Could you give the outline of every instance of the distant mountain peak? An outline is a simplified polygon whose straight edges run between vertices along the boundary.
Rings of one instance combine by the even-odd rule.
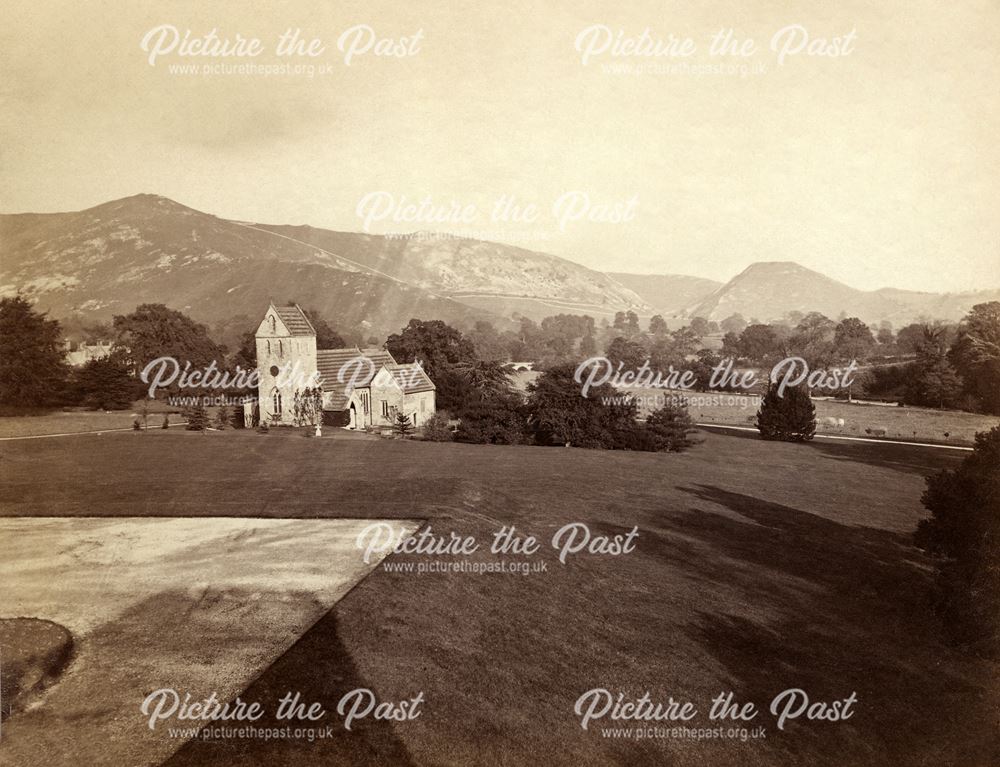
[[[21,291],[57,317],[77,315],[106,320],[141,303],[162,302],[191,309],[199,321],[228,321],[240,315],[256,316],[269,297],[293,298],[324,311],[338,325],[395,331],[414,316],[466,322],[474,318],[525,316],[538,320],[562,312],[609,319],[618,311],[720,320],[735,313],[765,321],[783,317],[792,311],[819,311],[835,319],[842,312],[869,322],[887,319],[899,326],[922,316],[959,320],[973,304],[994,299],[1000,291],[953,295],[923,294],[895,290],[859,291],[790,260],[754,262],[724,285],[708,279],[679,275],[604,274],[566,258],[488,241],[441,236],[400,238],[333,231],[314,227],[240,223],[196,210],[162,195],[144,192],[75,212],[0,215],[0,295]]]
[[[185,205],[165,196],[149,193],[141,193],[109,201],[86,209],[80,213],[104,215],[111,213],[116,214],[126,213],[133,215],[164,215],[172,213],[196,214],[210,218],[216,218],[211,214],[207,214]]]
[[[843,315],[854,316],[871,323],[887,320],[897,325],[910,323],[922,315],[951,320],[958,320],[975,301],[967,296],[949,296],[884,289],[873,291],[861,291],[794,261],[759,261],[749,265],[740,273],[706,297],[695,301],[684,310],[687,317],[699,316],[718,321],[735,314],[765,322],[785,318],[789,313],[818,311],[833,319]]]
[[[804,266],[794,261],[785,260],[781,261],[757,261],[750,264],[741,272],[736,277],[753,274],[811,274],[826,277],[821,273]]]

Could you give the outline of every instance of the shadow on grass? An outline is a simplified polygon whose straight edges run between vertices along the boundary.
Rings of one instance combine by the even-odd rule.
[[[870,442],[831,441],[818,437],[810,442],[796,443],[799,448],[814,450],[831,459],[855,462],[870,466],[923,475],[932,474],[942,469],[953,468],[965,458],[967,452],[942,448],[920,447],[911,445],[895,444],[890,441]],[[717,429],[705,429],[709,433],[748,441],[764,441],[757,432]],[[781,442],[771,442],[776,445]]]
[[[260,701],[266,714],[254,724],[259,728],[285,728],[290,722],[275,719],[277,701],[288,692],[300,692],[302,703],[320,702],[327,713],[319,722],[292,723],[290,727],[314,727],[317,731],[329,728],[330,737],[307,739],[247,739],[191,740],[164,763],[164,767],[182,767],[206,765],[266,765],[270,766],[314,764],[387,765],[413,765],[405,745],[396,737],[391,721],[377,721],[370,717],[354,721],[350,731],[345,730],[342,718],[336,714],[336,706],[342,696],[351,690],[369,687],[361,677],[348,651],[339,639],[336,609],[327,613],[240,695],[242,701]],[[380,701],[379,690],[373,692]],[[236,728],[242,723],[231,723]]]
[[[821,440],[807,443],[809,448],[815,450],[832,459],[855,462],[876,467],[922,475],[928,475],[957,466],[969,454],[963,451],[899,445],[888,443],[837,443]]]
[[[690,633],[726,670],[739,700],[755,702],[764,713],[757,718],[768,727],[767,747],[787,756],[781,764],[917,764],[986,765],[997,756],[988,668],[944,646],[928,605],[932,584],[930,572],[907,536],[863,527],[847,526],[793,508],[711,486],[699,485],[683,489],[699,498],[725,507],[746,518],[748,522],[697,510],[674,523],[686,535],[699,539],[731,560],[755,564],[749,570],[728,568],[734,586],[743,592],[746,602],[731,614],[702,612]],[[778,731],[767,707],[775,695],[788,688],[803,688],[812,699],[831,701],[857,693],[856,713],[851,720],[835,723],[801,719]],[[756,613],[754,606],[764,600],[779,607],[779,615]],[[755,595],[769,589],[767,601]]]

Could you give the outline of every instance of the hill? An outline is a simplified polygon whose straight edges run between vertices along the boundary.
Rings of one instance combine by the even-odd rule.
[[[736,312],[763,321],[780,318],[792,311],[857,316],[868,322],[891,321],[898,327],[922,317],[957,321],[977,302],[1000,299],[1000,290],[960,294],[917,293],[887,288],[866,293],[791,262],[755,262],[727,283],[676,274],[646,275],[598,272],[564,258],[499,243],[419,233],[403,238],[222,219],[156,195],[142,194],[76,212],[0,215],[0,296],[21,292],[70,327],[109,319],[147,301],[164,303],[210,325],[226,324],[229,341],[270,301],[294,300],[317,309],[342,331],[364,338],[395,332],[412,318],[437,318],[464,328],[481,318],[499,323],[524,315],[536,320],[558,313],[588,314],[600,320],[629,309],[646,318],[656,313],[681,319],[698,316],[718,321]]]
[[[309,227],[258,225],[261,229],[341,255],[352,262],[424,289],[433,291],[503,317],[516,313],[538,320],[560,312],[589,314],[596,317],[613,316],[616,311],[631,310],[647,316],[653,312],[648,302],[613,277],[557,256],[498,243],[417,233],[407,238],[340,232]]]
[[[0,293],[7,294],[19,290],[57,318],[105,321],[144,302],[163,302],[209,324],[241,315],[257,316],[270,300],[292,300],[317,309],[343,329],[362,328],[378,334],[399,329],[412,317],[438,318],[463,325],[483,316],[483,312],[332,254],[255,227],[209,215],[155,195],[138,195],[73,213],[0,215],[2,266]]]
[[[1000,290],[989,290],[972,293],[950,294],[925,293],[887,288],[873,291],[858,290],[792,261],[756,262],[710,294],[686,307],[684,314],[689,317],[699,316],[718,321],[736,313],[763,321],[778,319],[793,311],[803,312],[818,311],[832,318],[842,315],[855,316],[870,324],[886,320],[898,327],[924,318],[958,321],[976,303],[1000,299]]]
[[[0,295],[20,291],[50,313],[71,323],[105,321],[144,302],[163,302],[211,325],[242,315],[255,316],[268,301],[292,299],[318,310],[342,329],[355,328],[378,335],[399,330],[411,317],[436,318],[465,327],[480,318],[496,320],[516,312],[537,319],[563,311],[610,316],[621,308],[651,313],[639,297],[603,274],[558,257],[501,244],[456,238],[393,238],[312,228],[258,224],[222,219],[159,196],[142,194],[71,213],[0,215]]]

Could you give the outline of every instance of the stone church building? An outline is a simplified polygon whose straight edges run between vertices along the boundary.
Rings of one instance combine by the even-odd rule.
[[[398,364],[387,350],[372,348],[317,349],[316,331],[299,305],[275,306],[272,302],[256,332],[260,418],[262,422],[293,425],[295,393],[318,383],[322,388],[323,424],[353,428],[390,427],[395,421],[397,412],[402,412],[414,426],[422,426],[435,411],[435,386],[417,363]]]

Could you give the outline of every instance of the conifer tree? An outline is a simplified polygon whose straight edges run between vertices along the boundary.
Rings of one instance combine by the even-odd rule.
[[[206,429],[209,420],[207,411],[204,406],[199,401],[199,403],[186,409],[184,414],[187,421],[186,430],[203,431]]]
[[[694,430],[692,420],[687,409],[684,405],[668,402],[661,408],[649,414],[646,421],[645,427],[658,451],[681,452],[690,447],[693,443],[689,436]]]
[[[413,426],[408,416],[400,411],[396,411],[395,420],[393,424],[393,432],[402,437],[408,437],[413,431]]]
[[[0,404],[20,408],[43,407],[57,403],[64,392],[69,370],[65,362],[59,323],[34,310],[31,304],[21,295],[0,299]]]
[[[762,438],[766,440],[799,441],[807,441],[813,438],[816,425],[815,408],[809,396],[808,389],[803,386],[785,388],[781,395],[777,386],[770,386],[757,413],[756,424]]]

